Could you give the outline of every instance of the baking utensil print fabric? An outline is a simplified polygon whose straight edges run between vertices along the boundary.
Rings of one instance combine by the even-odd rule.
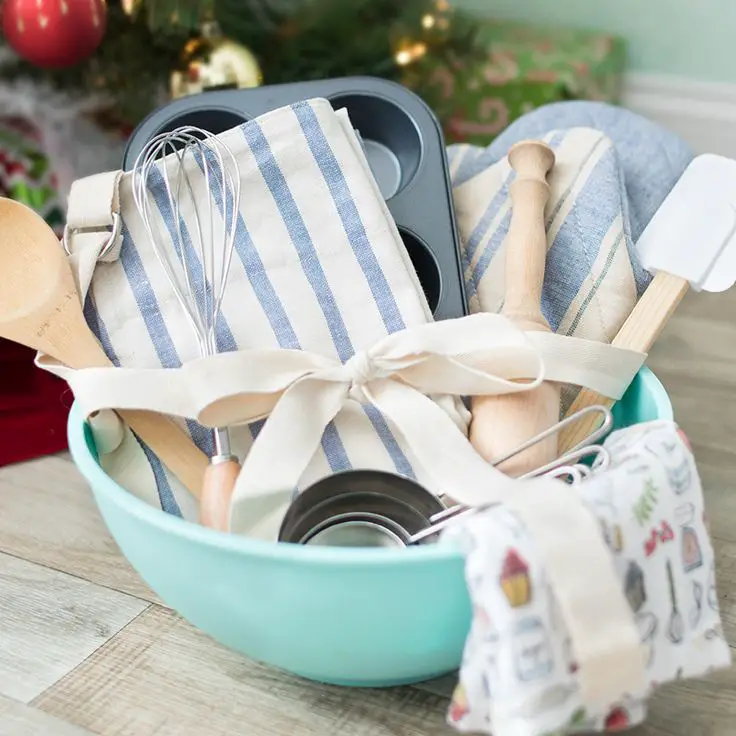
[[[460,545],[466,554],[466,580],[473,608],[473,619],[448,720],[460,732],[492,732],[496,736],[543,736],[555,732],[613,731],[642,722],[646,715],[646,699],[657,686],[680,678],[695,678],[731,664],[730,650],[724,638],[718,603],[713,550],[706,525],[703,495],[695,461],[683,432],[671,421],[655,421],[613,433],[604,444],[610,455],[610,467],[579,485],[577,492],[598,522],[639,631],[649,687],[643,692],[621,692],[619,700],[592,707],[583,701],[577,680],[575,655],[543,562],[519,518],[502,506],[479,513],[445,531],[441,542]]]

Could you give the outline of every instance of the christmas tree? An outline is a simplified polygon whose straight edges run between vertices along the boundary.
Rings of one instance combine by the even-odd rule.
[[[132,126],[169,97],[215,86],[252,86],[260,83],[273,84],[352,75],[374,75],[403,82],[424,96],[425,61],[452,53],[467,56],[474,50],[474,21],[449,7],[448,0],[106,0],[3,0],[2,11],[5,49],[12,52],[0,68],[4,80],[32,80],[75,97],[98,100],[97,107],[127,126]],[[228,57],[235,72],[223,82],[210,66]]]

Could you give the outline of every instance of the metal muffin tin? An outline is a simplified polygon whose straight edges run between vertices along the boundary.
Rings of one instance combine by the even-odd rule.
[[[218,134],[275,109],[306,99],[326,98],[335,109],[346,108],[361,141],[369,164],[398,228],[436,319],[456,318],[467,314],[462,264],[443,134],[438,120],[420,97],[398,84],[373,77],[347,77],[336,79],[235,90],[217,90],[175,100],[152,113],[134,130],[125,150],[123,168],[130,171],[142,147],[155,135],[186,124]]]

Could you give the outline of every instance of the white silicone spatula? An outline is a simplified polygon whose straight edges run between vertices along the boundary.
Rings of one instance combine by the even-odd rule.
[[[736,283],[736,160],[706,153],[693,160],[654,216],[636,244],[637,257],[640,263],[654,278],[612,342],[616,346],[646,353],[652,346],[687,290],[718,292],[725,291]],[[589,415],[569,427],[560,437],[560,451],[565,452],[590,433],[598,417]],[[569,409],[567,416],[593,404],[611,405],[614,401],[583,388]]]

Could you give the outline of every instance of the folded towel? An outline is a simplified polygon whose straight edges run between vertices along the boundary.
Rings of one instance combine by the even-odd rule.
[[[682,139],[663,127],[627,109],[600,102],[568,101],[544,106],[519,118],[504,131],[486,148],[461,144],[450,146],[447,152],[452,164],[453,185],[459,186],[500,161],[513,144],[523,139],[540,138],[553,131],[564,131],[574,128],[586,128],[597,130],[610,140],[614,151],[620,178],[628,230],[635,243],[693,157],[693,153]]]
[[[432,321],[431,312],[400,235],[368,167],[345,110],[335,112],[327,100],[312,100],[274,111],[222,134],[220,138],[238,160],[242,192],[235,236],[235,250],[217,331],[218,351],[278,348],[302,349],[344,363],[357,352],[367,349],[389,334]],[[113,180],[119,191],[122,236],[116,248],[80,278],[86,318],[114,365],[130,368],[175,368],[199,356],[198,344],[149,243],[133,199],[130,172],[116,179],[106,175],[82,181],[71,194],[70,217],[90,226],[90,212],[107,207],[108,218],[112,197],[108,183]],[[356,467],[369,467],[400,473],[433,487],[432,478],[423,477],[411,454],[375,407],[355,403],[345,408],[326,429],[319,450],[301,479],[302,486],[328,474]],[[131,488],[134,493],[174,514],[196,519],[195,501],[144,447],[159,488]],[[243,459],[261,427],[258,423],[231,429],[233,451]],[[152,189],[162,230],[175,228],[174,216],[161,183]],[[185,426],[200,449],[212,453],[211,433],[191,420]],[[466,410],[459,398],[440,402],[459,427],[467,424]],[[85,235],[72,233],[70,243],[74,252],[85,248]],[[185,257],[195,263],[196,255],[191,247]],[[95,201],[81,197],[82,186]],[[191,220],[191,213],[182,211],[183,220]]]
[[[217,332],[219,351],[296,347],[343,363],[393,333],[432,321],[430,310],[401,239],[369,168],[345,111],[334,112],[326,100],[313,100],[277,110],[220,135],[239,161],[242,193],[236,236],[236,251]],[[607,343],[632,307],[647,276],[632,261],[628,199],[619,158],[629,155],[598,129],[571,127],[541,134],[557,150],[557,166],[551,177],[550,246],[543,308],[556,331]],[[101,236],[72,230],[70,238],[88,322],[114,364],[128,368],[175,368],[198,356],[198,344],[151,248],[133,202],[130,173],[82,179],[70,195],[69,224],[109,226],[111,202],[119,195],[123,231],[114,248],[97,262],[81,266],[80,252],[92,242],[100,246]],[[471,311],[499,311],[503,290],[502,260],[497,258],[509,221],[508,182],[512,176],[505,156],[483,169],[500,152],[450,149]],[[324,431],[320,447],[301,478],[299,488],[329,473],[356,467],[371,467],[411,477],[439,492],[401,436],[374,405],[347,405]],[[196,503],[148,449],[131,438],[127,444],[150,469],[136,484],[126,472],[124,485],[134,494],[174,514],[196,519]],[[258,422],[232,428],[233,449],[243,459],[262,425]],[[458,428],[466,432],[468,415],[458,397],[436,399]],[[191,419],[183,423],[197,445],[208,453],[212,451],[211,433]],[[160,187],[154,194],[162,230],[174,228],[173,214]],[[528,127],[544,128],[550,116],[543,109],[529,116]],[[102,456],[101,465],[116,478],[114,459]],[[670,179],[663,180],[656,196],[663,198]]]
[[[596,518],[639,632],[647,676],[643,687],[620,692],[617,699],[590,707],[582,700],[574,650],[550,584],[551,572],[523,522],[503,505],[480,513],[446,530],[441,543],[458,544],[466,553],[465,573],[473,609],[473,619],[448,720],[459,732],[492,733],[496,736],[543,736],[554,733],[620,730],[640,723],[646,715],[646,699],[660,685],[682,678],[694,678],[731,665],[731,653],[723,634],[716,585],[714,552],[707,530],[702,489],[694,459],[684,434],[670,421],[654,421],[613,433],[603,444],[610,454],[610,465],[577,487],[577,494]],[[608,642],[616,641],[617,632],[598,626],[599,650],[605,653]],[[586,549],[580,549],[580,575],[586,576]]]
[[[448,148],[457,218],[462,240],[466,287],[471,312],[497,312],[502,308],[504,288],[504,240],[509,228],[511,205],[508,187],[515,177],[505,157],[509,147],[521,140],[534,137],[545,140],[555,151],[556,163],[548,178],[552,192],[546,209],[548,250],[541,308],[554,332],[610,344],[652,277],[638,265],[634,248],[637,239],[693,157],[680,138],[632,112],[602,103],[568,102],[546,106],[517,120],[486,149],[462,144]],[[566,410],[579,389],[568,385],[563,392],[562,411]]]

